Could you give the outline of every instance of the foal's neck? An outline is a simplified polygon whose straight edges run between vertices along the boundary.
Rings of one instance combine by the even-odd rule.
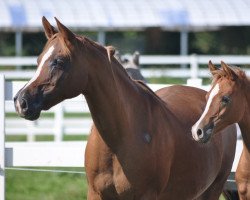
[[[238,123],[240,127],[242,136],[243,137],[244,145],[248,150],[248,151],[250,155],[250,80],[248,79],[245,84],[245,94],[246,102],[246,107],[245,112],[241,121]]]

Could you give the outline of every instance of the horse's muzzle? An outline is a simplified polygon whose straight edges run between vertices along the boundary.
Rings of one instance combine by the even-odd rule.
[[[20,117],[22,117],[28,120],[35,120],[39,118],[41,111],[41,104],[33,99],[32,97],[21,92],[18,92],[16,96],[14,98],[14,103],[16,111]]]

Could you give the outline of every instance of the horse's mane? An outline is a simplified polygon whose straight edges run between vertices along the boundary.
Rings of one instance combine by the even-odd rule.
[[[118,65],[120,68],[128,78],[132,81],[138,86],[148,92],[155,98],[161,101],[162,103],[162,100],[147,86],[144,82],[139,80],[135,80],[130,77],[127,72],[121,64],[114,56],[115,52],[115,48],[111,46],[105,47],[91,40],[86,37],[80,36],[78,36],[80,40],[84,42],[87,41],[87,42],[95,47],[101,51],[106,54],[107,52],[107,56],[109,60],[109,62],[111,62],[111,58],[112,56],[112,60],[115,61],[116,65]]]
[[[105,47],[94,41],[86,37],[78,35],[75,35],[78,40],[84,45],[88,44],[95,47],[97,49],[105,55],[106,55],[108,60],[110,63],[112,62],[111,59],[115,62],[128,78],[132,81],[138,86],[141,88],[142,88],[147,91],[153,96],[157,99],[161,101],[160,97],[157,96],[143,81],[135,80],[130,77],[127,72],[120,63],[114,56],[115,52],[115,48],[111,46]],[[50,39],[52,40],[56,38],[57,36],[57,34],[56,34]],[[67,48],[65,45],[66,50],[67,52]]]
[[[247,78],[246,74],[240,67],[227,65],[227,67],[225,68],[222,67],[217,69],[217,70],[212,71],[213,77],[213,82],[215,82],[219,79],[223,77],[229,79],[233,81],[240,80],[246,80]]]
[[[122,66],[117,60],[114,56],[115,52],[115,48],[112,46],[105,47],[98,43],[86,37],[77,35],[76,37],[84,44],[85,43],[89,44],[93,46],[101,52],[106,56],[107,56],[108,61],[111,63],[111,60],[114,60],[115,61],[117,65],[119,65],[122,71],[130,78],[131,78],[127,73],[125,69]]]
[[[141,88],[142,88],[148,92],[150,93],[148,94],[150,94],[155,98],[161,102],[163,102],[161,98],[157,95],[155,93],[146,83],[140,80],[132,80]]]

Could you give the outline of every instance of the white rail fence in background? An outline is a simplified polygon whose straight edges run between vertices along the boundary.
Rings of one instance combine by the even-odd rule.
[[[0,200],[5,200],[5,80],[3,75],[0,75]]]
[[[29,121],[22,118],[16,116],[13,99],[13,95],[15,95],[18,91],[27,82],[6,82],[6,88],[5,95],[7,100],[5,106],[5,111],[7,114],[5,122],[5,127],[6,135],[23,135],[27,136],[27,141],[35,141],[35,135],[53,135],[55,141],[62,141],[64,135],[88,135],[90,131],[91,127],[93,123],[88,106],[85,99],[82,95],[72,99],[66,100],[47,111],[43,111],[43,113],[49,113],[51,116],[44,116],[35,121]],[[150,88],[155,91],[163,87],[168,86],[163,84],[149,84]],[[206,90],[209,86],[203,86],[199,86]],[[83,114],[84,112],[85,116],[79,116],[79,114]],[[13,116],[7,116],[11,114]],[[69,115],[67,118],[67,114]]]
[[[34,136],[40,134],[50,134],[54,135],[56,141],[62,141],[63,134],[88,134],[92,123],[91,117],[64,117],[68,113],[89,113],[85,98],[80,96],[71,100],[67,100],[48,111],[53,117],[51,121],[51,117],[43,118],[34,122],[30,122],[20,118],[14,118],[8,117],[6,121],[6,133],[11,135],[27,135],[28,141],[34,141]],[[250,64],[250,56],[231,56],[223,55],[219,56],[209,55],[200,56],[196,55],[184,56],[169,56],[165,55],[159,56],[151,56],[141,55],[140,62],[143,65],[179,65],[186,64],[190,66],[189,68],[163,68],[147,69],[143,68],[142,72],[145,77],[158,77],[162,76],[177,77],[187,77],[191,78],[191,85],[201,85],[201,79],[197,79],[200,77],[206,77],[210,76],[208,69],[202,69],[198,66],[202,64],[207,64],[210,59],[216,64],[219,64],[221,60],[231,64],[242,65]],[[37,57],[0,57],[0,66],[11,66],[19,65],[32,66],[36,65]],[[30,79],[34,74],[34,70],[28,71],[25,70],[21,71],[0,71],[0,74],[4,74],[7,79]],[[12,83],[10,87],[7,87],[7,95],[9,95],[11,89],[12,94],[16,93],[23,83],[17,83]],[[6,113],[14,113],[13,101],[6,101]],[[246,69],[246,70],[250,75],[250,71]],[[5,84],[8,86],[9,83]]]
[[[144,77],[160,77],[162,76],[175,77],[195,78],[194,79],[201,77],[209,77],[210,75],[208,69],[200,68],[200,65],[207,65],[210,59],[214,64],[220,64],[221,60],[228,64],[239,65],[250,65],[250,56],[246,55],[237,56],[233,55],[218,55],[220,56],[212,55],[197,55],[195,55],[183,56],[175,55],[177,56],[163,55],[140,55],[140,64],[146,66],[169,65],[188,65],[188,68],[163,68],[159,69],[155,68],[147,68],[149,69],[142,68],[142,73]],[[37,57],[0,57],[0,66],[35,66],[37,61]],[[35,72],[33,70],[17,71],[10,71],[0,72],[5,74],[6,79],[19,79],[17,78],[27,79],[31,78]],[[250,69],[245,69],[248,75],[250,75]]]
[[[17,84],[5,84],[5,80],[3,75],[0,75],[0,200],[5,200],[5,178],[6,168],[11,169],[16,169],[12,167],[84,167],[84,155],[86,146],[86,142],[23,142],[5,142],[5,102],[8,102],[13,95],[13,93]],[[232,169],[232,172],[235,172],[240,156],[242,149],[242,141],[238,141],[237,144],[236,154],[234,162]],[[153,85],[154,89],[159,88],[161,85]]]

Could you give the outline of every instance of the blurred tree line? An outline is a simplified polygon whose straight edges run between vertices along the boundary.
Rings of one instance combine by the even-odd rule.
[[[178,55],[180,52],[180,32],[174,32],[164,31],[159,28],[149,28],[144,31],[140,31],[136,32],[132,31],[122,32],[106,32],[106,45],[112,45],[118,49],[122,53],[131,53],[136,50],[140,51],[143,54],[167,54]],[[215,31],[193,32],[189,32],[189,46],[188,53],[190,54],[194,53],[199,54],[241,54],[245,55],[250,54],[250,27],[241,27],[225,27]],[[23,33],[23,51],[22,53],[24,56],[37,55],[41,52],[46,40],[43,32],[39,32],[37,33]],[[0,32],[0,56],[11,56],[15,55],[15,33]],[[79,32],[80,35],[84,35],[97,41],[97,32]]]

